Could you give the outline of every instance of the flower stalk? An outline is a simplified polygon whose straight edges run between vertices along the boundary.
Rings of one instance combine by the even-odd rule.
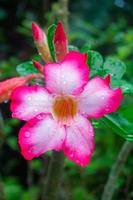
[[[59,198],[60,186],[61,186],[63,170],[64,166],[64,156],[62,152],[57,152],[53,151],[53,152],[50,163],[48,171],[47,181],[45,191],[42,196],[42,200],[52,200],[50,199],[58,200]]]

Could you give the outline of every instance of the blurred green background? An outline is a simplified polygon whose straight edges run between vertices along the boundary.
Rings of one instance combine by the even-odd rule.
[[[123,78],[133,85],[133,1],[129,0],[78,0],[75,1],[69,0],[69,30],[68,35],[69,39],[69,43],[83,49],[92,49],[100,52],[105,58],[109,56],[121,59],[126,65],[127,71]],[[33,40],[31,30],[31,22],[35,21],[45,30],[53,23],[57,22],[58,1],[52,0],[12,0],[1,0],[0,4],[0,81],[18,75],[15,69],[17,65],[25,61],[29,61],[37,57],[38,61],[42,59],[38,56],[36,56],[37,52]],[[15,119],[11,119],[11,114],[9,108],[9,101],[0,105],[0,109],[1,113],[0,118],[0,175],[3,182],[7,200],[12,200],[16,199],[23,200],[39,200],[41,195],[41,190],[44,186],[47,173],[48,164],[50,159],[50,153],[43,156],[30,162],[24,160],[19,151],[17,143],[17,137],[19,130],[23,123]],[[61,195],[61,200],[100,200],[106,182],[111,168],[124,141],[121,137],[111,130],[101,121],[94,121],[95,133],[95,152],[92,158],[90,165],[85,168],[78,167],[66,158]],[[131,152],[118,180],[115,184],[117,189],[112,200],[129,200],[133,199],[133,157]],[[122,105],[119,111],[129,122],[133,123],[133,96],[127,94],[124,97]]]

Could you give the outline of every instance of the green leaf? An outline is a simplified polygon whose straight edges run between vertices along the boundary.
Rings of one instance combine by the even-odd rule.
[[[86,44],[81,48],[81,52],[84,53],[88,52],[91,48],[91,45],[92,44],[88,43]]]
[[[90,50],[86,53],[88,54],[87,63],[89,66],[91,70],[91,75],[90,75],[91,77],[99,75],[102,76],[104,75],[104,71],[102,67],[103,63],[103,59],[100,53],[97,52],[92,50]]]
[[[98,68],[102,67],[103,61],[103,59],[100,53],[92,50],[90,50],[87,52],[88,56],[87,63],[91,69]]]
[[[47,37],[48,39],[48,43],[50,51],[53,61],[55,61],[55,55],[53,42],[53,38],[56,27],[55,23],[54,25],[53,23],[48,29]]]
[[[126,71],[126,67],[124,63],[121,61],[117,59],[107,58],[104,63],[103,68],[106,72],[106,74],[111,74],[113,79],[121,79]]]
[[[27,62],[25,62],[21,64],[19,64],[16,68],[17,71],[19,75],[24,76],[29,75],[27,74],[31,74],[38,73],[37,69],[34,67],[31,61]]]
[[[116,133],[125,139],[129,141],[133,141],[133,124],[128,121],[128,120],[118,113],[112,113],[114,114],[107,115],[101,119],[104,123],[108,126]]]
[[[73,51],[74,50],[78,51],[78,47],[71,45],[69,45],[68,48],[69,51]]]
[[[132,116],[133,110],[133,104],[131,103],[129,103],[127,104],[122,107],[121,107],[120,111],[124,117],[130,121],[132,124],[133,122],[133,114]]]
[[[111,85],[114,89],[115,88],[121,87],[123,94],[133,94],[133,85],[124,80],[118,80],[112,79],[111,81]]]

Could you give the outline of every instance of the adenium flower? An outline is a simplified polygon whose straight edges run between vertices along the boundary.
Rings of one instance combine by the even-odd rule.
[[[89,69],[86,63],[87,55],[76,51],[72,51],[67,53],[64,59],[57,63],[49,63],[44,66],[45,87],[37,85],[33,86],[21,86],[16,88],[11,95],[11,109],[13,117],[26,121],[26,124],[20,129],[19,138],[19,144],[23,155],[25,159],[30,160],[50,150],[63,151],[64,153],[69,159],[82,166],[88,165],[94,150],[94,131],[91,122],[87,119],[94,118],[99,118],[117,110],[122,100],[122,92],[120,88],[111,90],[109,76],[107,78],[95,77],[88,81],[89,73]]]

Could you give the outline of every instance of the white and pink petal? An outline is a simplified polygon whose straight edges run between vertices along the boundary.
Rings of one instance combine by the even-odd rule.
[[[51,115],[41,113],[41,114],[32,119],[28,122],[20,129],[19,136],[19,140],[18,142],[20,146],[21,152],[25,159],[30,160],[34,158],[39,156],[47,151],[51,150],[55,149],[54,150],[58,151],[62,149],[62,147],[65,137],[65,128],[58,123],[54,120],[53,119]]]
[[[91,118],[99,118],[103,116],[112,112],[115,112],[118,108],[119,107],[122,100],[122,92],[120,88],[116,89],[111,89],[109,85],[109,77],[104,79],[105,78],[98,77],[96,77],[92,79],[88,82],[88,84],[84,87],[84,91],[78,96],[78,102],[79,112],[85,116]]]
[[[87,57],[86,54],[81,54],[80,52],[72,51],[66,55],[63,61],[58,63],[52,63],[45,65],[44,72],[45,79],[46,83],[46,88],[51,92],[55,94],[75,94],[80,93],[83,89],[84,85],[88,82],[89,70],[88,65],[87,67],[86,61]]]
[[[81,116],[77,116],[77,118],[76,118],[71,126],[66,127],[66,138],[63,147],[65,155],[71,160],[75,162],[77,164],[81,166],[86,166],[89,164],[94,148],[94,135],[93,128],[90,122],[85,118]]]
[[[51,112],[52,102],[52,97],[48,92],[47,90],[40,86],[20,86],[22,87],[17,87],[13,92],[11,96],[11,107],[12,115],[15,119],[16,118],[23,120],[27,120],[26,121],[32,118],[38,114],[42,112],[45,113],[49,113]]]

